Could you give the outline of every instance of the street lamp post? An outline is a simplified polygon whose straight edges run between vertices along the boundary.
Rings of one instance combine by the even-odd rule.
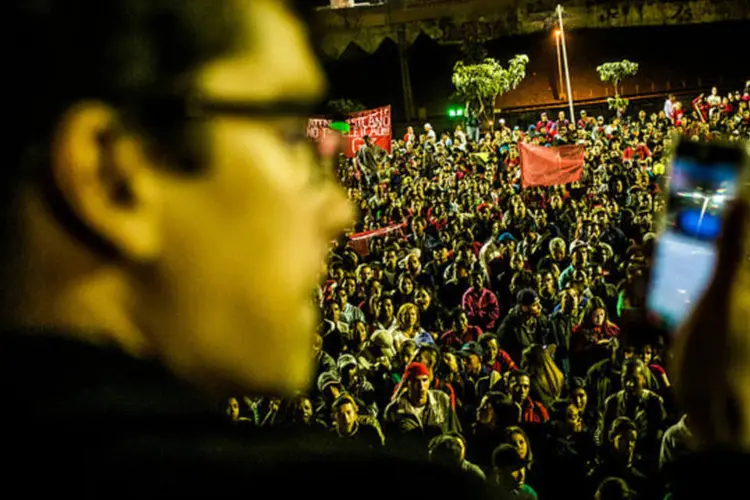
[[[557,12],[559,21],[560,41],[561,39],[562,53],[564,66],[566,79],[566,85],[569,104],[570,112],[570,119],[573,123],[575,119],[573,100],[571,88],[570,74],[566,49],[566,45],[564,28],[563,17],[563,7],[559,4],[557,7]]]
[[[564,99],[564,90],[562,62],[561,47],[561,33],[559,30],[555,30],[555,39],[557,56],[558,82],[558,90],[560,99]]]

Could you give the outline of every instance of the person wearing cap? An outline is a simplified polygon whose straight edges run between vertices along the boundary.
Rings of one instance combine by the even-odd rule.
[[[406,390],[392,401],[385,409],[383,419],[389,441],[405,443],[407,447],[411,444],[417,445],[420,450],[425,450],[427,441],[437,435],[453,432],[461,432],[461,426],[455,412],[451,406],[450,398],[445,392],[429,389],[432,383],[433,375],[425,364],[418,362],[412,362],[406,367],[403,378],[406,385]]]
[[[319,395],[315,402],[315,414],[321,418],[321,422],[328,426],[332,423],[327,417],[331,415],[330,406],[345,390],[337,371],[330,371],[322,374],[317,378],[316,388]]]
[[[489,239],[481,248],[478,254],[478,260],[488,279],[494,280],[498,273],[499,268],[506,259],[507,251],[511,243],[515,243],[515,239],[511,233],[503,232],[498,235]]]
[[[561,272],[559,279],[559,289],[564,290],[572,277],[572,273],[577,270],[587,271],[589,246],[583,240],[575,240],[570,245],[569,253],[570,255],[571,261],[570,265]]]
[[[519,291],[516,297],[516,304],[509,312],[500,325],[497,334],[501,344],[516,363],[520,363],[522,351],[527,347],[536,343],[544,344],[543,339],[552,338],[552,327],[548,319],[542,316],[542,305],[537,293],[533,289],[527,288]]]
[[[491,374],[490,371],[483,365],[484,351],[478,342],[472,341],[461,347],[459,353],[464,359],[464,372],[469,382],[475,387],[481,379]]]
[[[502,444],[495,449],[492,454],[492,478],[503,495],[520,500],[534,500],[538,498],[536,492],[529,486],[525,484],[526,472],[529,461],[520,457],[515,447],[509,444]]]
[[[375,417],[378,415],[378,406],[376,400],[376,392],[374,387],[360,371],[357,360],[352,354],[342,354],[337,361],[337,369],[338,373],[341,378],[341,383],[345,391],[355,397],[365,405],[361,408],[362,412]]]

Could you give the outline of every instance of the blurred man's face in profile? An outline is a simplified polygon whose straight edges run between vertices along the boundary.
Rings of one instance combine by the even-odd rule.
[[[343,192],[331,182],[315,184],[316,169],[304,141],[306,116],[271,119],[239,116],[217,116],[205,121],[209,156],[206,174],[187,177],[166,173],[157,175],[156,188],[160,194],[158,220],[161,244],[147,292],[140,297],[144,302],[139,328],[156,338],[161,356],[176,372],[216,383],[237,385],[265,391],[287,393],[307,386],[312,372],[312,337],[318,317],[308,298],[329,243],[351,220],[351,213]],[[237,53],[207,64],[198,74],[198,86],[207,100],[247,103],[297,102],[314,104],[324,93],[325,80],[306,38],[302,24],[279,1],[271,0],[244,0],[246,34]],[[303,141],[289,141],[290,135],[301,135]],[[295,242],[289,242],[288,234],[295,234]]]

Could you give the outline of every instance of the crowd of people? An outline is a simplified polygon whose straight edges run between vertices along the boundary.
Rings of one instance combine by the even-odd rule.
[[[561,112],[554,119],[542,112],[538,123],[510,128],[502,119],[493,130],[474,138],[460,127],[438,135],[428,123],[418,136],[411,127],[387,156],[368,140],[356,157],[341,163],[338,173],[360,215],[352,233],[335,244],[325,268],[325,279],[315,298],[322,312],[315,348],[317,368],[311,391],[286,400],[237,396],[221,403],[231,422],[243,429],[270,427],[306,435],[320,435],[356,446],[393,449],[459,468],[481,481],[490,481],[522,498],[663,498],[669,491],[669,464],[691,450],[689,418],[675,405],[667,362],[670,353],[664,335],[643,323],[645,281],[655,241],[655,217],[664,207],[666,164],[675,133],[694,139],[724,138],[734,142],[750,139],[750,81],[743,90],[722,96],[717,89],[685,106],[670,95],[659,114],[632,109],[624,115],[591,117],[582,109],[576,121]],[[585,147],[585,165],[580,180],[565,186],[521,188],[518,142],[547,146],[579,144]]]

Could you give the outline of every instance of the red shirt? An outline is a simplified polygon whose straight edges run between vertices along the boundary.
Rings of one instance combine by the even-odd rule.
[[[708,120],[708,116],[710,105],[704,100],[699,96],[692,101],[693,106],[699,113],[702,121],[705,122]]]
[[[440,340],[440,344],[459,349],[465,344],[469,342],[473,342],[477,341],[482,332],[478,327],[469,325],[465,333],[461,335],[453,330],[450,330],[441,335]]]
[[[539,424],[547,422],[549,419],[549,415],[547,410],[541,403],[534,401],[529,397],[521,404],[522,410],[522,423]]]
[[[500,314],[498,301],[496,295],[486,288],[478,290],[471,286],[464,294],[462,300],[462,306],[465,311],[470,322],[479,327],[484,331],[493,331]]]
[[[685,112],[684,109],[673,109],[672,116],[675,126],[680,126],[681,122],[681,119]]]
[[[499,351],[497,356],[492,364],[488,364],[486,365],[490,370],[495,371],[502,375],[503,374],[510,371],[514,371],[518,369],[515,363],[507,352],[501,349]]]
[[[634,157],[637,156],[639,160],[644,160],[652,156],[650,149],[644,145],[639,145],[634,148],[628,146],[625,150],[622,155],[623,160],[630,160]]]
[[[451,406],[455,411],[455,392],[451,384],[436,378],[434,384],[435,390],[440,390],[447,393],[450,397],[451,402]]]

